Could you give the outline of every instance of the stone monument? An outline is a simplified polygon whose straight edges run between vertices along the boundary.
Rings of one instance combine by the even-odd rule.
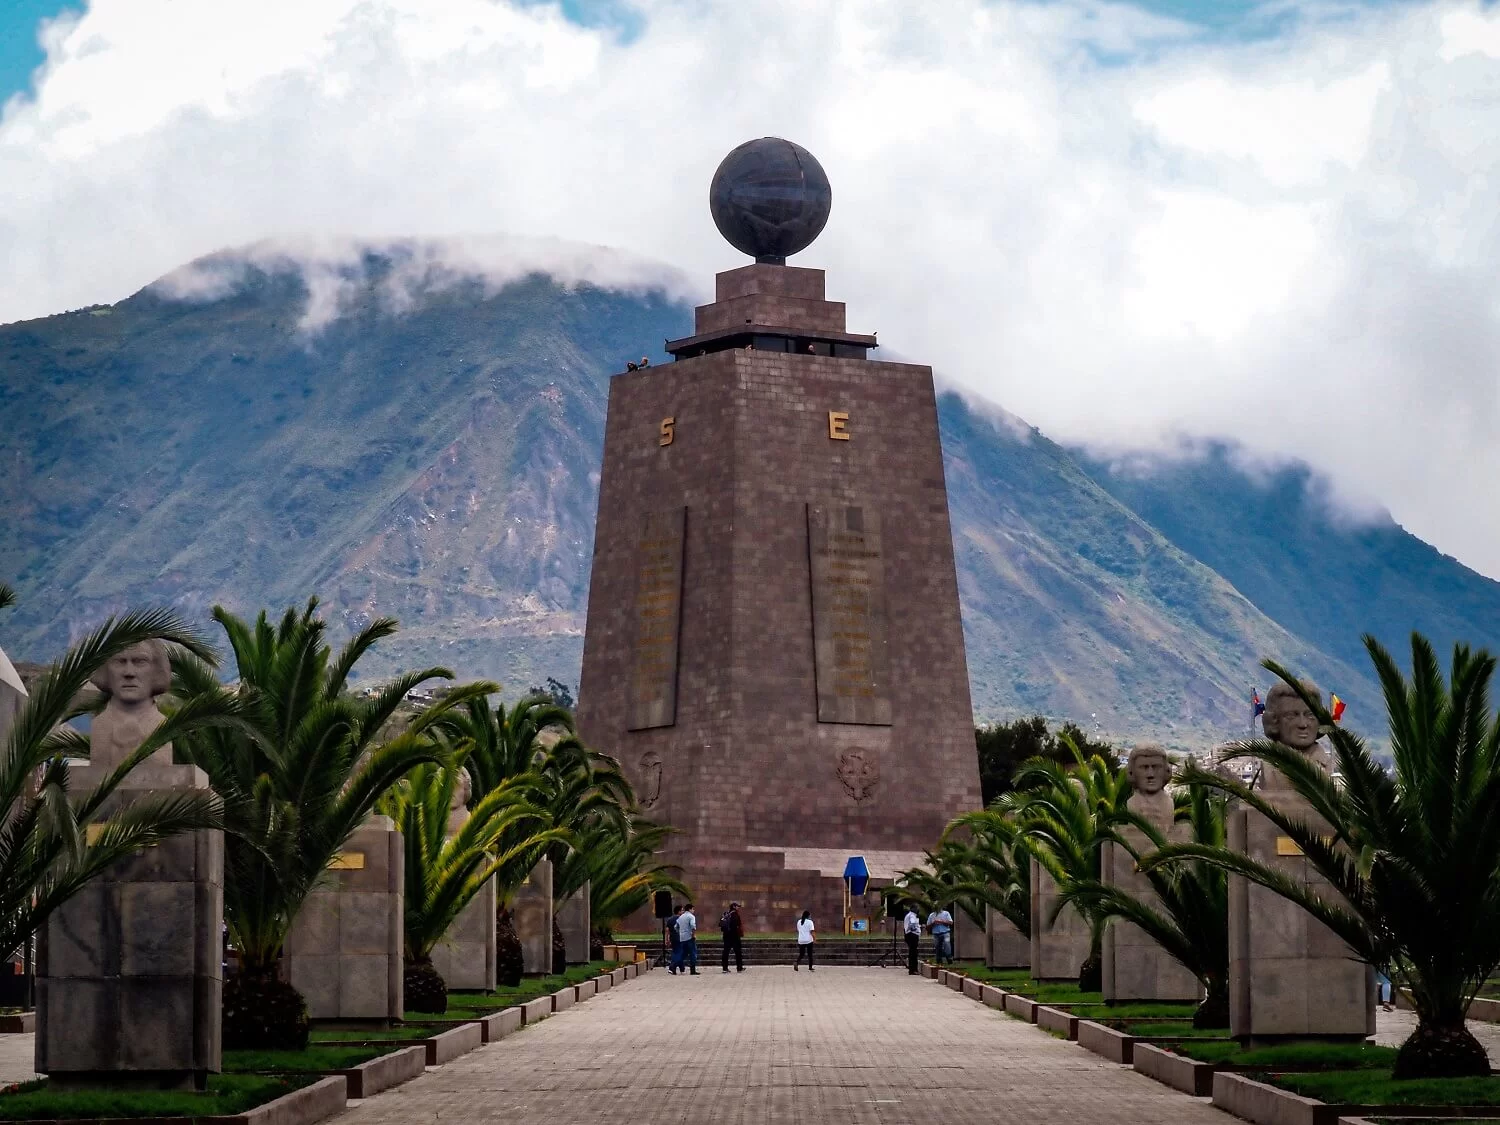
[[[430,959],[449,989],[492,991],[497,985],[496,881],[492,877],[458,915],[439,944],[433,948]],[[451,800],[446,833],[451,840],[460,831],[470,815],[467,805],[473,791],[467,770],[460,769]]]
[[[990,968],[1030,968],[1031,948],[1029,937],[1021,932],[1012,922],[992,907],[986,907],[986,942],[985,965]]]
[[[1103,996],[1106,1001],[1197,1001],[1203,992],[1195,976],[1169,955],[1137,925],[1114,918],[1105,931],[1102,947]],[[1167,787],[1171,777],[1171,764],[1164,749],[1154,743],[1135,746],[1128,759],[1128,772],[1133,791],[1126,805],[1169,841],[1184,839],[1183,826],[1175,824],[1173,799]],[[1136,870],[1136,861],[1129,850],[1112,842],[1105,844],[1102,857],[1102,881],[1126,890],[1139,900],[1155,907],[1157,900],[1148,878]],[[1151,840],[1136,826],[1125,826],[1120,833],[1143,856],[1154,849]]]
[[[542,858],[514,893],[510,907],[514,928],[522,948],[524,972],[528,974],[549,974],[552,970],[552,923],[553,919],[552,868],[550,861]]]
[[[788,930],[802,908],[825,921],[842,917],[844,864],[850,855],[882,856],[892,871],[917,865],[951,819],[981,803],[936,401],[929,367],[871,360],[876,337],[847,331],[844,304],[826,300],[823,271],[784,264],[818,235],[832,207],[829,182],[811,153],[782,139],[763,138],[731,151],[714,175],[709,206],[722,234],[755,262],[717,275],[715,302],[697,308],[694,334],[666,344],[674,359],[611,380],[578,715],[583,740],[618,758],[655,818],[679,829],[662,853],[703,901],[739,900],[748,930]],[[627,930],[654,928],[645,911],[624,923]]]
[[[1323,925],[1293,903],[1233,875],[1229,883],[1230,919],[1230,1034],[1249,1041],[1302,1036],[1362,1038],[1375,1033],[1374,971]],[[1247,806],[1231,809],[1228,827],[1229,846],[1281,871],[1322,895],[1336,894],[1291,841],[1268,820]],[[1280,682],[1267,693],[1263,723],[1264,734],[1330,769],[1328,754],[1318,745],[1318,718],[1291,686]],[[1308,804],[1291,790],[1284,774],[1265,766],[1255,784],[1278,809],[1316,828],[1321,822]]]
[[[223,891],[223,840],[219,831],[201,830],[179,835],[115,863],[51,915],[39,936],[37,961],[35,1067],[61,1085],[132,1084],[164,1088],[203,1088],[208,1075],[220,1071]],[[155,699],[170,688],[168,653],[162,641],[147,641],[123,650],[93,679],[108,700],[91,725],[91,762],[71,768],[70,787],[75,794],[91,790],[141,745],[163,720]],[[105,805],[105,814],[155,792],[208,789],[207,775],[197,767],[173,764],[169,743],[134,769]]]
[[[1036,858],[1031,859],[1031,914],[1030,963],[1032,978],[1044,981],[1078,981],[1082,966],[1090,955],[1091,939],[1089,924],[1072,905],[1064,907],[1050,924],[1048,920],[1058,901],[1059,891],[1054,879]]]
[[[571,964],[585,963],[590,960],[589,953],[591,930],[591,886],[587,882],[578,891],[558,905],[556,915],[559,928],[564,940],[566,963]]]
[[[4,746],[8,736],[28,696],[24,683],[14,667],[1,649],[0,651],[0,747]]]
[[[391,818],[372,814],[351,836],[329,866],[326,883],[307,896],[288,934],[282,965],[289,982],[305,997],[310,1018],[388,1022],[401,1019],[404,1011],[404,854],[402,837]]]

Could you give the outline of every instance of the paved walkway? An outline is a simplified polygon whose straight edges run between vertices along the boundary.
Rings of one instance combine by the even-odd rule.
[[[900,971],[831,967],[810,973],[767,967],[725,976],[716,968],[694,979],[654,972],[359,1105],[339,1119],[339,1125],[380,1125],[463,1122],[728,1125],[851,1125],[855,1123],[973,1125],[992,1122],[1135,1125],[1230,1125],[1232,1119],[1208,1106],[926,980]]]

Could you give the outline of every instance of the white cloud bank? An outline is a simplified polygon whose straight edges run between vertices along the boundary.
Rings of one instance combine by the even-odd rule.
[[[0,120],[0,321],[117,299],[204,252],[281,236],[458,239],[495,232],[588,242],[679,267],[703,282],[738,259],[711,227],[705,193],[715,163],[741,139],[779,133],[810,147],[831,175],[836,203],[828,231],[798,262],[827,267],[831,297],[848,301],[852,329],[871,331],[1062,439],[1149,450],[1178,448],[1177,435],[1240,439],[1259,456],[1306,458],[1348,498],[1377,497],[1414,531],[1487,573],[1500,577],[1500,522],[1492,495],[1500,461],[1500,13],[1473,2],[1308,10],[1278,39],[1217,42],[1129,7],[1068,0],[1039,4],[953,0],[640,0],[641,34],[629,42],[566,22],[556,9],[486,0],[93,0],[84,16],[51,26],[35,96],[12,99]]]

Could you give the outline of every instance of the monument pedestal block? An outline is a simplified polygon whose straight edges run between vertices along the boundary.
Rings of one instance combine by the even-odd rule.
[[[282,965],[288,981],[305,997],[311,1019],[399,1021],[404,1011],[404,856],[402,836],[389,817],[371,816],[350,838],[330,868],[328,884],[307,897],[288,934]]]
[[[1250,1041],[1300,1037],[1364,1038],[1375,1033],[1375,995],[1373,969],[1355,957],[1342,940],[1298,906],[1237,876],[1230,876],[1230,1035]],[[1250,808],[1231,809],[1228,827],[1228,846],[1285,873],[1323,896],[1337,894],[1274,824]],[[1268,797],[1279,808],[1316,826],[1320,821],[1301,797],[1278,792]]]
[[[1032,859],[1031,883],[1032,923],[1030,961],[1032,978],[1044,981],[1078,981],[1082,967],[1090,952],[1090,936],[1088,923],[1072,906],[1064,908],[1050,926],[1048,920],[1058,900],[1058,888],[1052,877],[1036,859]]]
[[[510,907],[514,928],[522,948],[524,970],[525,974],[549,974],[552,970],[552,923],[553,919],[552,866],[549,860],[542,859],[537,864],[514,894]]]
[[[1196,977],[1172,957],[1136,925],[1114,918],[1103,936],[1102,963],[1103,996],[1106,1002],[1127,1001],[1176,1001],[1195,1002],[1202,998],[1202,989]],[[1111,841],[1105,845],[1102,858],[1103,881],[1124,890],[1147,905],[1157,907],[1158,900],[1147,877],[1136,870],[1136,862],[1130,852]],[[1143,855],[1152,850],[1144,834],[1134,827],[1127,827],[1121,831]]]
[[[1029,968],[1031,963],[1031,940],[1004,916],[990,907],[986,907],[986,944],[985,963],[988,968]]]
[[[35,1068],[60,1086],[137,1085],[154,1088],[203,1089],[208,1074],[220,1072],[222,1006],[223,841],[221,832],[204,830],[180,835],[118,861],[52,914],[39,934],[36,968]],[[155,792],[209,788],[207,777],[199,768],[150,760],[136,768],[106,806],[106,812]],[[98,784],[107,770],[100,765],[73,768],[72,787],[80,793]]]
[[[496,882],[492,877],[457,917],[442,940],[432,951],[430,959],[450,990],[473,990],[492,991],[497,985]]]
[[[558,906],[556,916],[558,924],[564,940],[566,952],[565,957],[568,964],[587,963],[590,959],[589,954],[591,931],[591,917],[590,884],[586,883],[576,893]]]

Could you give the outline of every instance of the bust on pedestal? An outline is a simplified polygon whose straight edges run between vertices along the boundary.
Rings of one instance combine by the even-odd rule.
[[[494,990],[497,980],[496,883],[493,876],[461,911],[442,939],[431,951],[432,964],[450,990]],[[467,805],[473,791],[467,770],[459,769],[451,800],[446,835],[451,840],[463,827],[470,815]]]
[[[203,1088],[208,1074],[220,1071],[223,840],[220,831],[200,830],[178,835],[117,862],[51,915],[39,936],[36,988],[37,1011],[35,1067],[59,1084],[139,1084],[165,1088]],[[113,657],[93,680],[109,699],[91,726],[91,762],[69,771],[72,792],[88,792],[126,760],[164,720],[154,700],[171,686],[166,645],[155,640],[133,645]],[[209,788],[206,774],[194,766],[173,764],[170,743],[137,766],[107,801],[105,814],[152,792]]]
[[[1261,1040],[1303,1036],[1363,1038],[1375,1032],[1373,970],[1355,957],[1344,942],[1296,904],[1237,876],[1229,877],[1231,1034],[1240,1039]],[[1228,846],[1281,871],[1323,896],[1337,894],[1277,826],[1253,809],[1238,806],[1229,812]],[[1315,714],[1288,683],[1277,683],[1267,694],[1263,723],[1264,735],[1304,755],[1328,771],[1329,756],[1318,744],[1318,723]],[[1323,824],[1304,799],[1292,790],[1285,776],[1267,764],[1254,785],[1272,805],[1315,829]]]
[[[1196,1001],[1202,992],[1196,977],[1167,953],[1138,926],[1117,918],[1111,922],[1103,938],[1102,991],[1106,1001]],[[1147,822],[1169,842],[1183,835],[1174,819],[1174,803],[1167,786],[1171,777],[1171,767],[1165,749],[1153,743],[1135,746],[1128,759],[1128,772],[1133,791],[1126,807]],[[1153,907],[1158,903],[1149,879],[1136,869],[1136,860],[1127,848],[1110,841],[1102,852],[1102,881],[1125,890],[1137,899]],[[1152,840],[1139,828],[1129,824],[1119,832],[1141,856],[1155,850]]]

